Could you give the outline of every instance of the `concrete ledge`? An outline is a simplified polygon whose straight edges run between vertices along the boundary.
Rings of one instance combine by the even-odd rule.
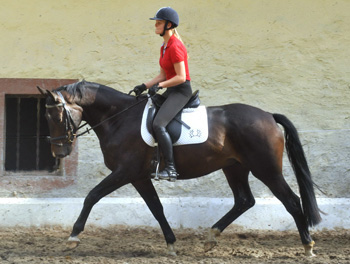
[[[84,202],[84,198],[43,198],[39,199],[31,198],[0,198],[1,227],[8,227],[21,226],[28,227],[32,226],[59,225],[65,227],[72,227],[79,214]],[[224,215],[233,205],[233,199],[225,198],[195,198],[188,197],[184,198],[165,198],[161,199],[167,219],[173,228],[187,228],[210,227]],[[141,198],[104,198],[94,207],[86,224],[104,227],[113,225],[148,226],[158,226],[158,224]],[[278,200],[273,198],[265,199],[256,199],[256,205],[233,223],[244,228],[274,230],[297,230],[292,218],[286,211],[283,206]],[[320,207],[327,215],[323,215],[323,221],[315,229],[319,230],[341,228],[350,229],[350,199],[341,198],[333,199],[320,198],[318,202]]]

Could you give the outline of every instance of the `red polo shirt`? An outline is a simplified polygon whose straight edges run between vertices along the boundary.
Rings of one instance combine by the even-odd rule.
[[[166,79],[168,80],[176,76],[174,65],[176,63],[184,61],[186,74],[186,80],[191,80],[190,78],[188,64],[186,47],[184,45],[174,34],[169,40],[167,44],[161,47],[159,63],[162,69],[165,71],[166,75]]]

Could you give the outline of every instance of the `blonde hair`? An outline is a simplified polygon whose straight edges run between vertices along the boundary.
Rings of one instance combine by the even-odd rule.
[[[176,29],[175,27],[173,30],[173,35],[174,33],[175,37],[179,39],[182,43],[183,44],[186,46],[181,37],[179,33]],[[187,59],[191,58],[190,57],[189,53],[188,55],[188,50],[187,53]]]
[[[175,36],[177,38],[185,45],[181,37],[176,28],[174,28],[173,31],[173,33]],[[187,59],[191,58],[190,57],[188,53],[188,49],[187,51]]]
[[[181,37],[176,28],[174,28],[173,31],[173,33],[175,36],[176,37],[184,44],[184,43]]]

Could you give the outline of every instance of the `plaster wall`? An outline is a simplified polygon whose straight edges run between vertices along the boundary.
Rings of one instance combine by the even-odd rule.
[[[159,71],[158,58],[161,38],[154,34],[154,22],[147,20],[162,6],[170,5],[178,11],[181,20],[179,31],[188,49],[190,57],[190,68],[193,89],[199,89],[202,103],[206,105],[217,105],[239,102],[253,105],[270,112],[282,113],[289,117],[298,128],[315,181],[326,193],[317,193],[318,197],[339,198],[350,198],[350,110],[349,106],[350,92],[350,29],[350,2],[346,0],[258,0],[161,1],[157,0],[141,1],[111,0],[97,1],[3,0],[0,15],[1,48],[0,53],[0,78],[43,78],[84,79],[111,86],[126,93],[135,86],[153,77]],[[15,195],[22,197],[84,197],[91,188],[110,173],[103,165],[102,155],[96,137],[91,134],[81,137],[77,143],[79,148],[78,172],[73,185],[40,193],[31,188]],[[155,183],[161,197],[189,196],[198,197],[233,197],[222,173],[216,172],[208,176],[184,182],[169,183],[165,182]],[[269,190],[253,177],[249,177],[255,197],[271,197]],[[127,186],[109,195],[113,197],[139,197],[132,187]],[[284,175],[294,190],[298,192],[295,179],[288,161],[285,160]],[[0,196],[11,197],[16,188],[10,184],[0,189]]]

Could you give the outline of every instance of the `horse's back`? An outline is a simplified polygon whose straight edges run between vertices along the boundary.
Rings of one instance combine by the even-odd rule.
[[[282,130],[277,125],[272,114],[255,107],[244,104],[230,104],[228,105],[208,107],[209,129],[209,141],[215,142],[215,144],[221,145],[223,148],[234,149],[236,153],[266,153],[266,149],[274,150],[280,152],[280,148],[284,142]]]
[[[220,122],[224,127],[240,128],[246,128],[250,129],[257,128],[264,124],[264,126],[268,126],[277,127],[276,123],[271,113],[265,111],[259,108],[245,104],[235,103],[237,104],[230,104],[219,106],[207,107],[209,118],[215,125],[219,125]]]

